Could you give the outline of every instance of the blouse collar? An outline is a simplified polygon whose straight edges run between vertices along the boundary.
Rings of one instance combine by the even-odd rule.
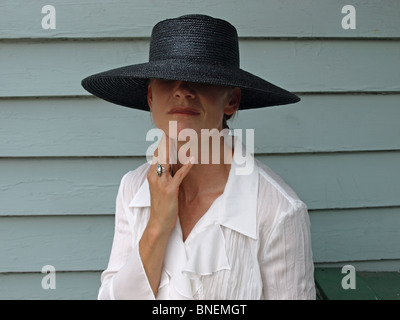
[[[252,154],[247,151],[242,142],[238,136],[234,136],[234,154],[230,170],[224,192],[220,198],[219,209],[215,218],[219,224],[243,234],[253,239],[257,239],[256,226],[257,197],[258,193],[258,167]],[[150,193],[147,179],[144,179],[144,182],[139,189],[130,203],[128,207],[150,207]],[[252,170],[243,170],[248,174],[240,174],[246,164],[252,164]],[[238,157],[238,153],[242,153],[242,157]]]

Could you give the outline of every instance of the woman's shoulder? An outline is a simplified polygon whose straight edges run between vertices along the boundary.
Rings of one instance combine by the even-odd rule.
[[[273,211],[280,215],[300,210],[307,210],[305,203],[301,200],[295,191],[275,172],[268,166],[255,158],[259,171],[259,180],[258,199],[260,212],[266,212],[265,208],[272,209],[266,211]],[[280,208],[279,212],[276,212],[276,208]]]
[[[258,232],[260,239],[269,239],[274,229],[279,231],[284,225],[295,225],[301,227],[305,227],[309,226],[308,210],[306,205],[295,192],[281,177],[265,164],[256,159],[259,171],[259,179],[257,205],[257,218]]]

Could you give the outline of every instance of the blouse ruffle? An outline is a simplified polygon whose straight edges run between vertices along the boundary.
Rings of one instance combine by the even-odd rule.
[[[178,220],[176,225],[170,236],[164,262],[164,269],[159,288],[157,299],[192,299],[196,296],[201,298],[202,294],[202,283],[200,277],[204,275],[210,275],[215,272],[231,269],[226,251],[225,240],[221,229],[221,225],[214,219],[208,219],[216,215],[208,210],[206,219],[201,219],[200,223],[189,237],[183,243],[181,228]]]

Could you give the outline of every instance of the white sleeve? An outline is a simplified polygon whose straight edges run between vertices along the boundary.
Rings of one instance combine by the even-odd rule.
[[[270,236],[262,250],[260,260],[263,283],[264,299],[282,300],[285,299],[291,300],[310,299],[315,300],[314,268],[311,245],[310,224],[307,208],[304,203],[298,200],[283,214],[279,214]]]
[[[98,300],[111,299],[141,299],[139,300],[155,299],[153,292],[149,283],[139,254],[138,243],[132,246],[133,240],[132,231],[126,215],[128,209],[128,205],[124,198],[125,175],[120,185],[116,202],[115,225],[114,238],[110,257],[107,269],[101,274],[101,285],[98,295]]]

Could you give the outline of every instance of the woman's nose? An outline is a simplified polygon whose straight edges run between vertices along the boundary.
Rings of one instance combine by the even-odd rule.
[[[174,95],[177,98],[184,98],[182,97],[189,98],[194,98],[195,96],[195,91],[193,87],[189,82],[181,81],[177,81],[175,88]]]

